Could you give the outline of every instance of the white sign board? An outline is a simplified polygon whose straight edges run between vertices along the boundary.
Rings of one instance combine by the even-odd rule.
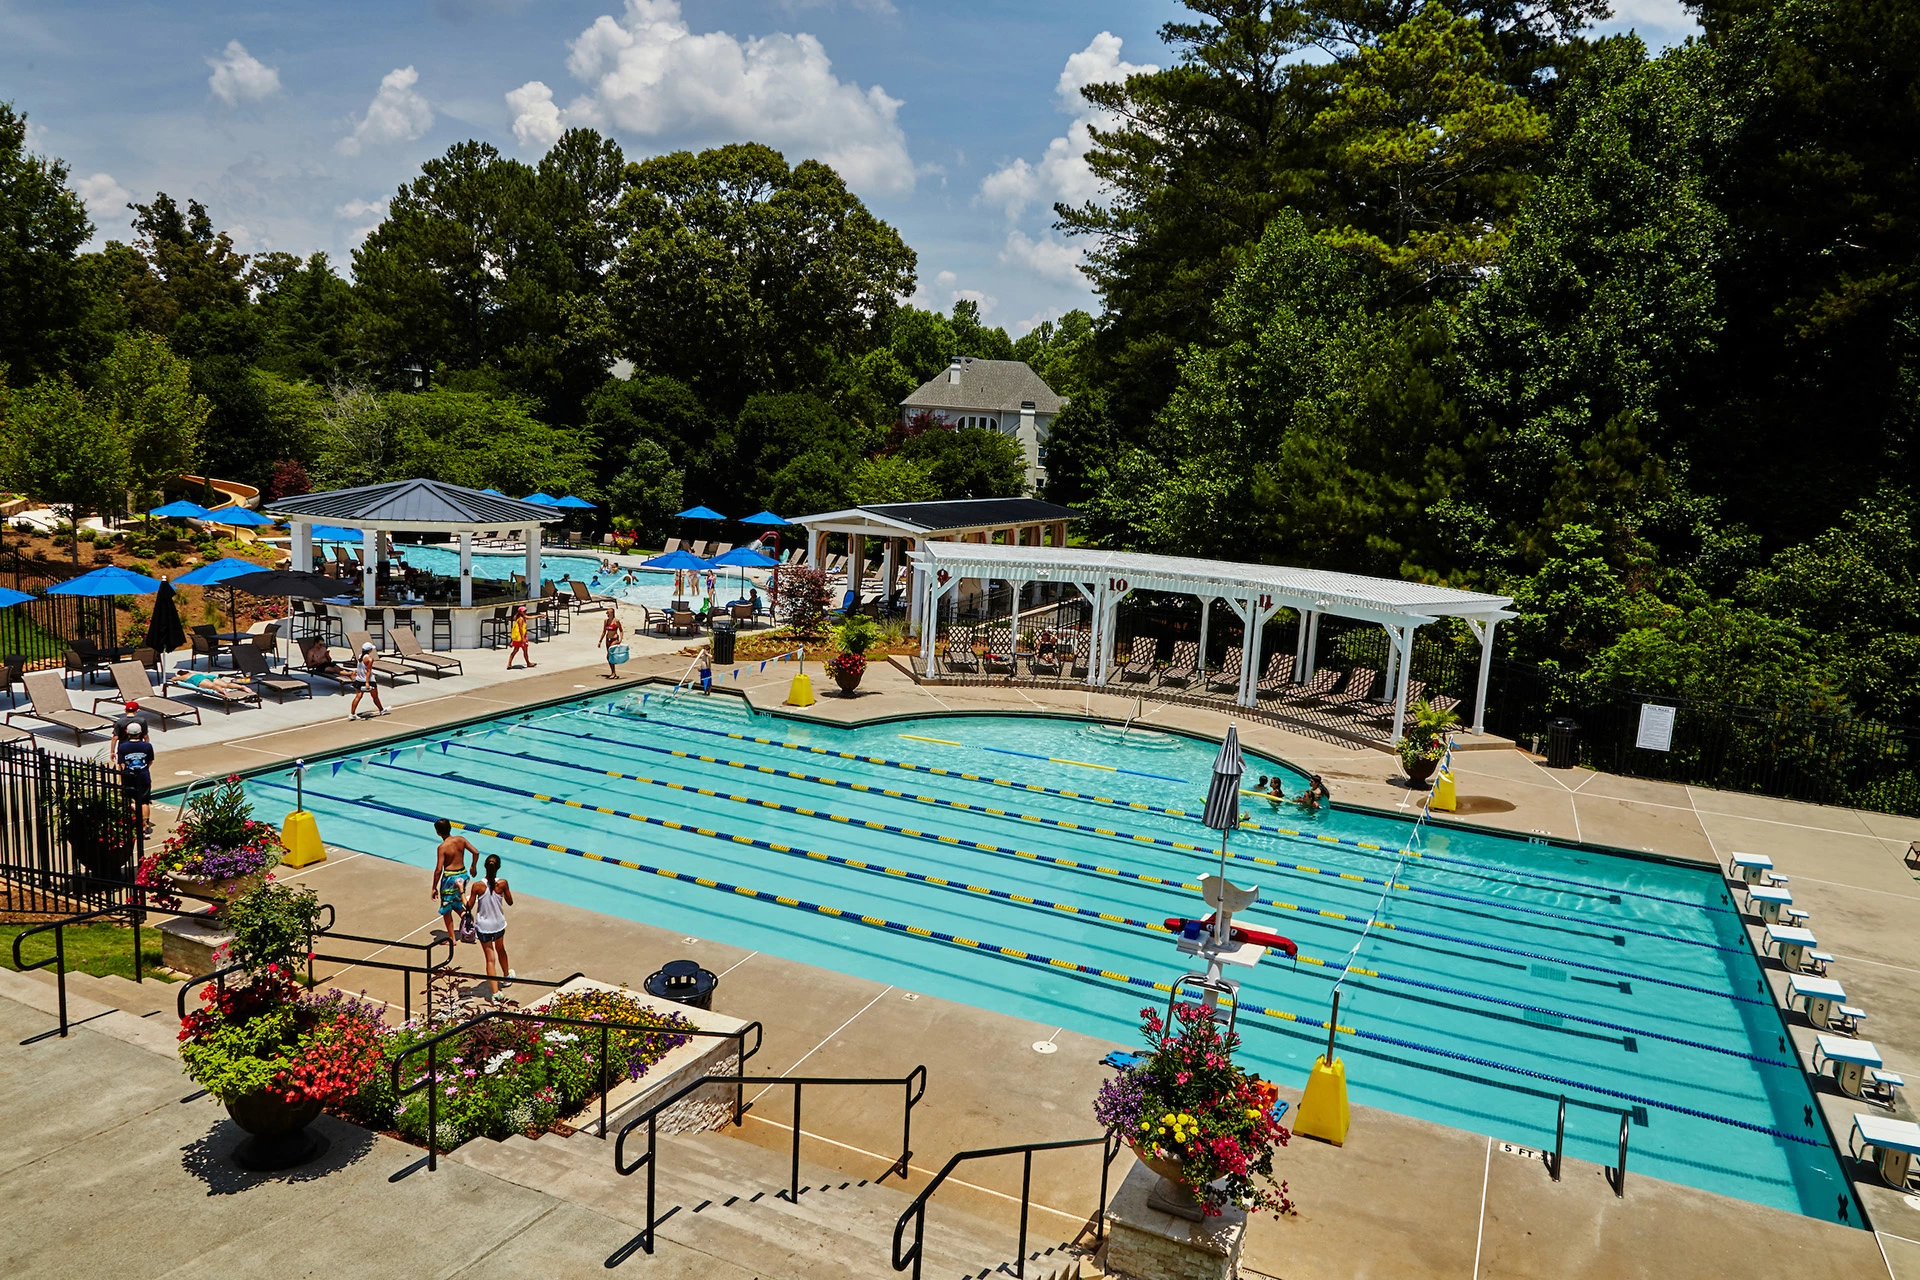
[[[1636,747],[1664,752],[1670,750],[1676,713],[1676,707],[1650,703],[1642,703],[1636,741]]]

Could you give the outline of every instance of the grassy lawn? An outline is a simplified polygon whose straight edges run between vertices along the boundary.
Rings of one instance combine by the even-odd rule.
[[[130,980],[134,977],[132,931],[127,926],[97,923],[67,927],[64,931],[66,963],[69,972],[82,972],[95,976],[118,975]],[[148,926],[141,931],[143,960],[148,978],[161,976],[157,972],[161,963],[161,938],[157,929]],[[34,926],[22,924],[0,925],[0,966],[13,970],[13,942],[17,935]],[[54,938],[51,932],[31,938],[23,948],[25,962],[30,964],[54,954]]]

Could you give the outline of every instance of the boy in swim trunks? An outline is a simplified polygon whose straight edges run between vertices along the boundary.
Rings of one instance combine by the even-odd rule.
[[[463,913],[466,889],[477,869],[479,857],[478,851],[464,837],[453,835],[450,821],[443,818],[435,821],[435,829],[441,839],[437,848],[429,896],[439,897],[442,919],[451,946],[457,943],[457,917]]]

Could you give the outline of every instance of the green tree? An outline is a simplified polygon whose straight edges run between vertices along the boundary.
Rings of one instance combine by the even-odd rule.
[[[1086,393],[1094,374],[1093,362],[1094,320],[1085,310],[1069,310],[1058,321],[1044,320],[1013,344],[1013,357],[1026,363],[1056,392],[1072,400]]]
[[[1360,50],[1312,129],[1331,140],[1330,162],[1343,197],[1325,234],[1333,244],[1370,256],[1417,288],[1470,283],[1500,252],[1511,213],[1532,184],[1531,155],[1545,141],[1548,118],[1499,77],[1499,67],[1475,19],[1455,16],[1436,0],[1431,0],[1411,19]]]
[[[576,431],[550,426],[534,415],[532,402],[436,388],[420,393],[391,392],[381,399],[391,434],[392,457],[385,480],[425,476],[476,489],[491,487],[514,495],[540,490],[597,497],[591,454]]]
[[[64,162],[27,151],[27,119],[8,103],[0,103],[0,218],[0,352],[15,386],[24,386],[41,376],[68,367],[75,358],[85,356],[82,329],[89,310],[85,274],[78,265],[78,250],[94,232],[81,201],[67,185],[68,172]]]
[[[368,485],[387,479],[394,453],[393,428],[384,400],[367,384],[344,380],[334,383],[320,408],[321,432],[316,446],[312,479],[319,488],[350,488]]]
[[[854,504],[853,471],[845,453],[816,448],[794,458],[771,476],[767,483],[767,509],[795,516],[845,509]]]
[[[231,236],[216,229],[206,207],[191,199],[184,211],[169,194],[160,191],[149,204],[132,204],[136,255],[121,257],[125,273],[118,282],[133,325],[168,338],[175,350],[192,359],[214,354],[254,358],[260,338],[252,320],[246,276],[248,258],[234,251]]]
[[[72,556],[78,564],[78,524],[88,513],[119,510],[124,502],[131,467],[126,433],[113,415],[94,403],[66,374],[44,378],[7,396],[0,440],[7,486],[47,502],[74,525]]]
[[[641,438],[633,442],[627,453],[627,465],[605,488],[609,514],[627,519],[644,545],[659,546],[672,533],[672,514],[684,507],[683,471],[673,465],[667,450],[652,440]]]
[[[929,501],[943,496],[927,464],[909,457],[893,454],[862,460],[854,469],[851,488],[852,501],[856,505]]]
[[[164,338],[152,334],[132,333],[122,336],[102,366],[92,397],[100,410],[116,419],[126,438],[129,483],[135,508],[144,509],[163,489],[166,482],[193,469],[199,454],[201,432],[211,414],[211,402],[194,391],[189,363],[173,353]]]
[[[718,485],[714,495],[724,501],[754,503],[766,494],[765,505],[783,513],[788,509],[774,499],[775,477],[806,456],[831,457],[844,474],[832,491],[846,493],[848,479],[859,460],[879,445],[878,434],[846,418],[832,405],[811,393],[755,394],[741,409],[733,428],[734,476],[731,483]],[[795,510],[819,511],[831,508],[812,506]]]
[[[1016,359],[1013,344],[1003,328],[985,326],[981,319],[978,301],[971,299],[960,299],[954,303],[949,324],[953,345],[950,355],[971,356],[976,358],[1009,360]]]
[[[861,353],[878,343],[888,311],[912,288],[915,256],[892,228],[873,216],[830,167],[813,160],[789,167],[779,153],[758,144],[740,144],[698,153],[678,152],[641,162],[629,170],[629,187],[614,216],[621,242],[610,276],[609,299],[623,352],[644,372],[671,376],[694,388],[704,402],[731,417],[756,393],[794,390],[816,383],[840,353]]]
[[[896,457],[924,468],[934,496],[944,499],[1012,497],[1025,493],[1026,457],[1020,445],[1012,437],[986,428],[935,429],[911,436],[901,446]]]
[[[902,304],[888,318],[888,347],[895,359],[913,379],[911,390],[947,368],[956,350],[954,333],[946,317],[937,312]]]
[[[348,343],[356,302],[352,287],[336,273],[325,253],[315,253],[303,260],[290,253],[274,252],[255,256],[246,280],[255,293],[262,334],[261,368],[289,379],[325,380],[343,372],[348,354]]]

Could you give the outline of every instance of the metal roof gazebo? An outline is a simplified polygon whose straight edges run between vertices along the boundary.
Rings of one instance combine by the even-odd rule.
[[[525,544],[528,599],[536,598],[541,590],[541,526],[564,519],[566,511],[429,479],[415,479],[290,497],[263,504],[266,510],[292,524],[294,569],[312,571],[312,532],[316,522],[361,531],[370,572],[363,574],[363,603],[369,610],[375,606],[378,562],[385,559],[390,544],[386,534],[396,531],[457,534],[460,572],[460,605],[472,607],[472,543],[475,533],[506,528],[518,528]]]
[[[1310,671],[1315,663],[1319,617],[1324,614],[1360,619],[1382,625],[1391,640],[1387,687],[1394,695],[1393,739],[1402,736],[1414,631],[1447,616],[1463,619],[1481,644],[1473,732],[1484,732],[1484,708],[1495,624],[1513,617],[1510,598],[1403,580],[1327,571],[1082,548],[930,541],[911,552],[916,618],[937,620],[939,600],[968,578],[1011,583],[1016,616],[1023,587],[1034,582],[1062,583],[1078,591],[1093,607],[1087,684],[1097,686],[1106,682],[1112,662],[1115,616],[1120,603],[1136,589],[1190,595],[1202,601],[1201,642],[1203,654],[1211,602],[1223,598],[1245,625],[1237,703],[1254,706],[1261,663],[1261,631],[1281,609],[1293,608],[1302,615],[1295,671]],[[922,671],[931,669],[936,625],[922,626]]]

